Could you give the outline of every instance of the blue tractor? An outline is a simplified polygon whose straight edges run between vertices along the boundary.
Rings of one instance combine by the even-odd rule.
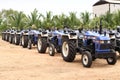
[[[48,41],[48,48],[49,54],[50,56],[54,56],[56,51],[59,53],[61,53],[62,49],[61,51],[62,43],[62,35],[64,34],[63,30],[53,30],[55,31],[51,31],[49,34]]]
[[[16,30],[16,32],[14,34],[14,43],[15,45],[19,45],[21,41],[21,35],[23,31],[24,30]]]
[[[76,52],[80,52],[78,53],[82,54],[81,61],[82,59],[82,63],[84,67],[91,67],[92,63],[92,61],[93,61],[97,58],[99,58],[106,59],[108,64],[113,65],[117,62],[116,51],[115,53],[114,47],[110,42],[110,38],[105,36],[101,36],[100,34],[94,32],[88,31],[86,32],[85,32],[82,44],[78,45],[78,43],[79,41],[74,39],[70,40],[70,39],[63,41],[62,50],[62,56],[64,60],[68,62],[72,62],[74,59],[76,55]]]
[[[9,43],[13,44],[12,43],[14,44],[14,35],[16,31],[17,30],[12,29],[14,30],[10,30],[9,37]]]
[[[29,30],[22,30],[20,36],[20,45],[24,48],[26,48],[28,45],[28,34]]]
[[[115,50],[119,52],[120,55],[120,26],[117,27],[117,32],[115,34],[115,38],[116,42],[115,47],[116,45]]]
[[[45,53],[48,46],[48,39],[49,31],[45,30],[42,30],[41,33],[38,34],[37,47],[38,52],[41,53]]]
[[[38,34],[41,33],[37,30],[30,30],[28,33],[28,47],[27,45],[28,49],[31,49],[32,47],[32,43],[34,47],[36,45],[37,45],[38,38]]]

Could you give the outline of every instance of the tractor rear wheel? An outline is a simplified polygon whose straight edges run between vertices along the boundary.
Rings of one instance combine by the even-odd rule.
[[[11,34],[10,33],[9,39],[9,43],[12,43],[12,39],[13,39]]]
[[[84,67],[91,67],[92,63],[92,56],[90,52],[86,51],[82,54],[82,58],[80,59],[82,59],[82,63]]]
[[[22,47],[25,48],[28,46],[28,36],[27,35],[23,35],[22,38],[21,42],[22,40]]]
[[[41,53],[45,53],[47,48],[47,38],[38,38],[37,47],[38,52]]]
[[[31,39],[28,40],[28,44],[27,48],[30,49],[32,48],[32,43]]]
[[[75,47],[76,47],[74,43],[71,41],[67,41],[67,40],[63,42],[62,47],[62,54],[63,60],[68,61],[66,62],[71,62],[75,59],[76,53]]]
[[[15,44],[18,45],[19,45],[20,40],[19,36],[20,37],[17,33],[14,38]]]

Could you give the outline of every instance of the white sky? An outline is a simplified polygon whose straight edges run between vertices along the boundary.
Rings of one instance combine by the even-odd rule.
[[[47,12],[45,11],[50,11],[54,13],[52,14],[59,14],[63,13],[68,14],[70,12],[75,12],[79,13],[81,12],[88,11],[92,13],[92,5],[99,0],[1,0],[0,3],[0,10],[4,9],[8,9],[12,8],[12,9],[25,12],[27,14],[28,14],[34,10],[36,8],[40,13],[44,14]]]

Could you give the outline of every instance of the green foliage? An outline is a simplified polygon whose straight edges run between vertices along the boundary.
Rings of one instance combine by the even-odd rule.
[[[90,20],[90,13],[88,12],[83,12],[85,13],[82,12],[80,16],[81,18],[81,22],[83,27],[87,28],[91,27],[89,26]]]
[[[84,12],[80,13],[80,17],[75,16],[78,14],[75,12],[70,12],[69,15],[65,15],[63,12],[61,15],[53,15],[52,12],[46,12],[46,15],[44,15],[38,12],[38,10],[36,9],[33,10],[30,15],[27,15],[22,12],[19,12],[11,9],[7,10],[3,9],[0,13],[0,30],[3,30],[11,28],[22,29],[28,28],[31,27],[36,29],[41,28],[54,28],[52,27],[63,28],[64,26],[68,26],[73,29],[76,28],[92,28],[99,27],[100,23],[100,19],[102,19],[102,24],[104,28],[114,28],[119,25],[120,25],[120,11],[118,11],[114,13],[110,14],[112,13],[107,12],[106,14],[99,17],[95,17],[92,19],[90,18],[91,14],[88,12]]]

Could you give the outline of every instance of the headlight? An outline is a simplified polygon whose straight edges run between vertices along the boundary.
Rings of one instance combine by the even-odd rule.
[[[105,42],[104,41],[100,41],[101,44]]]
[[[115,36],[110,36],[110,38],[115,38]]]
[[[96,39],[96,37],[92,37],[92,39]]]
[[[110,41],[107,42],[110,43]]]

